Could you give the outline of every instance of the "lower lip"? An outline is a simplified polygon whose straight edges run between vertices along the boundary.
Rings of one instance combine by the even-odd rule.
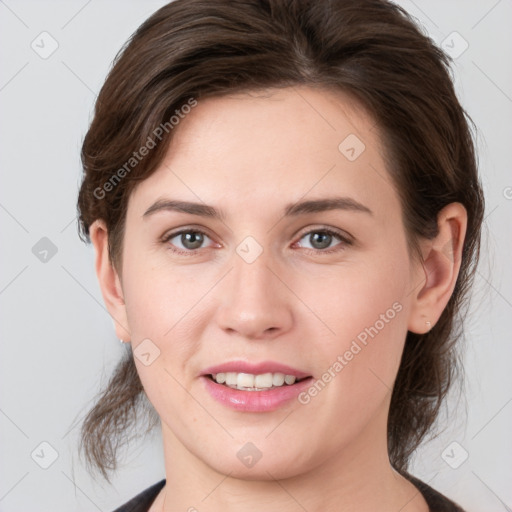
[[[247,391],[235,389],[229,387],[215,382],[209,377],[204,375],[201,377],[207,390],[213,398],[222,404],[238,411],[251,412],[267,412],[274,411],[295,398],[304,390],[311,385],[312,377],[309,377],[299,382],[292,385],[287,385],[264,391]]]

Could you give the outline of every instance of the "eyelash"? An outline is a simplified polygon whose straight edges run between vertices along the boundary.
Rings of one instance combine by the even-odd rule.
[[[349,246],[353,245],[353,241],[349,237],[345,236],[339,232],[329,228],[321,228],[307,231],[301,234],[298,240],[302,240],[306,236],[315,233],[321,233],[330,235],[338,239],[341,243],[337,244],[332,248],[323,250],[321,249],[315,249],[303,248],[307,253],[316,255],[320,254],[324,255],[329,254],[343,250],[343,246]],[[169,241],[177,236],[186,233],[197,233],[210,238],[206,232],[198,228],[191,229],[187,228],[165,235],[162,239],[162,243],[169,244]],[[190,250],[182,250],[171,246],[170,250],[175,253],[181,255],[190,256],[194,255],[203,248],[201,248]]]

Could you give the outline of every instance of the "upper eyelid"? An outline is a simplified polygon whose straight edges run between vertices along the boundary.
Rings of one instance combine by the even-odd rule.
[[[351,240],[354,238],[350,234],[338,228],[334,228],[323,226],[324,227],[312,228],[306,228],[306,230],[295,236],[302,238],[307,235],[312,233],[319,232],[327,232],[336,236],[340,237],[342,239]]]
[[[318,227],[308,228],[304,228],[303,227],[304,231],[300,230],[295,236],[296,237],[300,235],[300,239],[304,236],[313,232],[318,232],[327,231],[342,237],[353,238],[350,234],[343,230],[336,228],[325,226],[320,226]],[[207,228],[197,227],[188,227],[186,226],[182,228],[176,228],[176,231],[172,230],[169,230],[164,233],[161,238],[166,239],[171,238],[180,234],[184,232],[197,232],[202,233],[212,238],[213,238],[208,232]]]
[[[190,227],[184,226],[186,227],[167,230],[161,237],[162,240],[168,240],[183,233],[194,232],[198,232],[203,234],[209,237],[209,238],[213,238],[209,233],[207,229],[203,228],[195,227]]]

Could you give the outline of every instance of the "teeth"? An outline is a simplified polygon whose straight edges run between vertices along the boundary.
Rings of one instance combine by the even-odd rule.
[[[237,374],[233,372],[227,372],[226,375],[225,384],[229,386],[236,386],[237,384]]]
[[[259,388],[263,388],[268,389],[272,387],[273,383],[273,377],[272,373],[267,373],[263,374],[257,375],[253,378],[254,382],[253,386]]]
[[[242,390],[247,390],[251,391],[264,390],[283,386],[284,384],[291,385],[296,382],[296,377],[293,375],[286,375],[282,373],[268,373],[256,375],[245,373],[228,372],[222,373],[212,374],[213,380],[220,384],[224,384],[230,387]]]
[[[254,375],[245,373],[238,373],[237,375],[237,379],[236,383],[237,387],[242,388],[250,388],[254,387]]]
[[[294,383],[296,379],[295,376],[291,375],[285,375],[284,379],[286,384],[290,385]]]
[[[281,386],[284,384],[285,380],[285,375],[281,373],[275,373],[272,378],[272,382],[274,386]]]

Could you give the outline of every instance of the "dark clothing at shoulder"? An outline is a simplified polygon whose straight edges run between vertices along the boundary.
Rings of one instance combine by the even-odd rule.
[[[430,512],[464,512],[464,510],[455,503],[438,492],[422,481],[409,475],[404,475],[416,486],[423,496],[429,507]],[[147,512],[160,491],[165,486],[165,479],[148,488],[114,511],[115,512]]]
[[[430,512],[465,512],[461,507],[422,481],[410,475],[403,475],[409,479],[422,494],[429,507]]]
[[[147,512],[160,491],[164,487],[165,483],[165,479],[164,479],[148,488],[114,511],[115,512]]]

